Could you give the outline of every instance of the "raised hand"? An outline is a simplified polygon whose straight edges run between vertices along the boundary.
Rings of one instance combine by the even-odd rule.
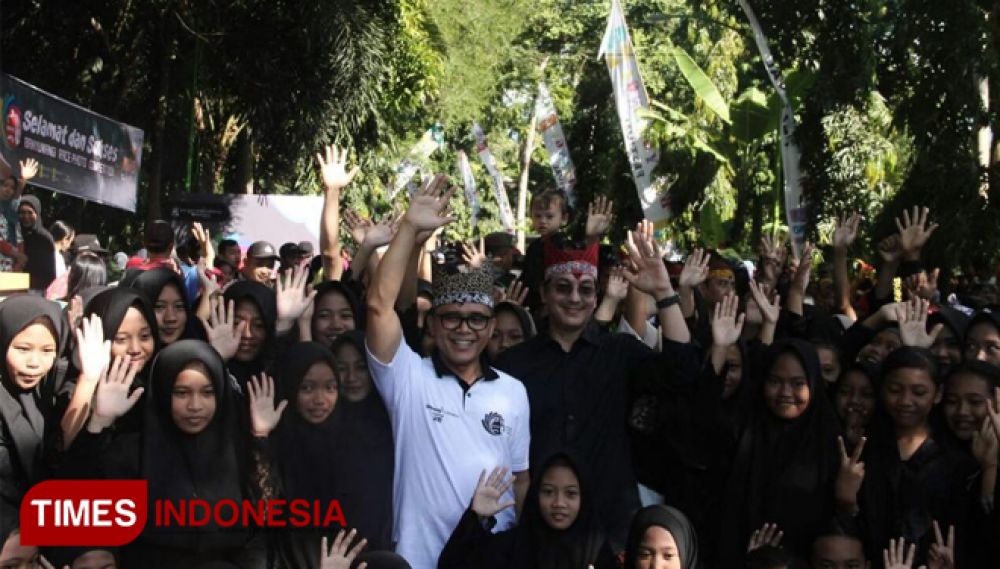
[[[911,214],[908,210],[903,211],[902,219],[896,217],[896,224],[899,231],[898,237],[901,250],[906,257],[913,259],[917,258],[922,248],[938,226],[937,222],[928,224],[929,208],[914,206]]]
[[[987,398],[988,416],[993,429],[994,434],[1000,439],[1000,386],[994,389],[994,400]]]
[[[900,240],[898,235],[891,235],[878,243],[878,251],[879,255],[885,263],[890,264],[901,262],[904,253],[900,244]]]
[[[512,281],[505,291],[504,295],[504,299],[508,302],[522,306],[529,292],[529,288],[522,283],[519,277]]]
[[[606,290],[605,297],[620,301],[626,298],[628,291],[628,281],[625,280],[623,267],[613,267],[610,272]]]
[[[832,238],[833,245],[835,249],[846,250],[852,245],[856,238],[861,218],[860,214],[856,212],[849,215],[845,215],[838,219],[834,219],[835,227]]]
[[[215,258],[214,248],[211,241],[209,230],[203,227],[200,222],[194,222],[191,229],[192,235],[199,244],[202,259],[207,260],[210,262]]]
[[[922,271],[906,278],[904,282],[904,286],[908,292],[910,297],[918,297],[932,301],[937,291],[937,283],[940,272],[940,268],[936,268],[929,273]]]
[[[686,259],[681,273],[679,279],[679,287],[682,289],[691,289],[695,288],[701,284],[707,279],[709,272],[709,268],[710,254],[706,254],[704,250],[700,248],[696,248]]]
[[[815,250],[814,246],[810,243],[806,242],[803,249],[801,258],[799,259],[795,268],[791,284],[799,294],[804,296],[809,283],[810,275],[812,267],[812,261]]]
[[[297,266],[279,276],[276,286],[276,301],[278,318],[276,328],[278,333],[283,333],[291,329],[294,323],[309,306],[315,295],[315,291],[307,291],[306,283],[308,276],[307,267]]]
[[[202,293],[202,295],[207,295],[210,297],[221,289],[215,279],[208,274],[207,262],[204,256],[197,262],[197,272]]]
[[[369,230],[372,227],[372,223],[369,219],[361,217],[354,209],[346,209],[343,213],[343,220],[346,225],[351,236],[355,243],[359,245],[364,241]]]
[[[713,345],[722,348],[736,344],[740,337],[744,325],[746,314],[742,313],[737,316],[739,305],[739,298],[733,294],[729,294],[716,304],[711,322]]]
[[[928,333],[926,327],[928,312],[929,302],[919,297],[913,297],[910,302],[902,303],[896,307],[896,317],[899,324],[900,335],[903,345],[929,349],[943,329],[944,324],[938,324]]]
[[[325,157],[321,152],[316,155],[318,164],[324,185],[329,190],[338,190],[350,184],[359,171],[359,167],[356,166],[349,171],[346,170],[348,149],[341,149],[334,145],[328,145],[325,150]]]
[[[275,396],[274,379],[263,373],[259,376],[253,376],[247,385],[249,396],[252,433],[254,437],[266,438],[277,425],[288,403],[288,400],[282,400],[275,408],[274,401]]]
[[[505,480],[508,474],[507,467],[498,467],[494,468],[487,478],[485,469],[481,473],[472,500],[471,509],[481,518],[488,518],[507,508],[514,506],[516,502],[510,501],[501,503],[500,501],[513,483],[513,477]]]
[[[899,540],[891,539],[888,548],[883,550],[884,569],[912,569],[912,565],[915,557],[916,543],[910,544],[907,549],[905,539],[901,537]]]
[[[747,551],[748,552],[758,549],[766,545],[774,547],[779,547],[783,535],[783,531],[779,530],[777,524],[773,524],[765,523],[762,527],[754,531],[749,541]]]
[[[1000,440],[994,430],[990,420],[984,420],[980,430],[974,433],[971,448],[973,456],[984,470],[988,468],[996,468],[1000,457]]]
[[[411,199],[409,208],[404,216],[404,221],[414,227],[419,232],[430,232],[456,220],[454,216],[449,215],[448,209],[449,201],[455,189],[446,190],[447,178],[444,174],[438,174],[429,180],[418,190],[414,194]]]
[[[399,217],[388,215],[376,224],[368,226],[362,241],[358,241],[373,249],[375,249],[391,242],[398,229]]]
[[[93,411],[90,422],[90,427],[97,432],[111,425],[115,420],[128,412],[135,404],[143,393],[143,388],[137,388],[130,396],[129,391],[138,370],[137,366],[131,364],[126,357],[116,357],[110,368],[105,370],[100,379],[93,401]]]
[[[20,170],[20,180],[27,182],[34,178],[37,174],[39,170],[39,164],[35,159],[29,158],[19,162]]]
[[[933,525],[935,536],[935,543],[931,545],[928,555],[928,569],[955,569],[955,526],[949,525],[947,541],[944,539],[939,525],[937,521],[933,519]]]
[[[763,286],[758,284],[752,278],[749,282],[751,295],[758,306],[765,322],[769,324],[776,324],[780,315],[780,295],[775,294],[773,302],[769,301],[767,293],[763,290]]]
[[[787,249],[785,244],[783,238],[779,237],[772,238],[765,234],[761,239],[759,246],[759,254],[761,258],[764,276],[764,280],[772,284],[777,281],[781,268],[784,264],[787,256]]]
[[[208,342],[220,355],[224,361],[229,361],[234,357],[238,349],[240,340],[244,333],[249,323],[245,321],[235,325],[235,301],[231,300],[227,303],[222,297],[216,297],[211,300],[210,318],[206,320],[199,316],[206,332]]]
[[[835,496],[839,504],[856,504],[857,496],[865,476],[865,464],[860,460],[867,438],[861,437],[852,455],[847,454],[846,446],[843,437],[838,437],[838,442],[840,454],[840,468],[835,483]]]
[[[101,318],[95,314],[82,320],[81,326],[76,330],[77,349],[81,366],[81,379],[97,382],[110,364],[110,357],[111,341],[104,338]]]
[[[604,196],[598,196],[588,205],[588,214],[585,229],[585,235],[588,240],[593,241],[598,241],[608,230],[613,220],[613,202]]]
[[[652,221],[645,220],[639,223],[635,232],[629,232],[628,243],[628,255],[629,261],[632,265],[632,270],[626,269],[623,274],[628,283],[640,291],[652,295],[655,299],[660,300],[674,294],[667,269],[660,256],[655,239]]]
[[[461,244],[463,262],[471,268],[477,268],[481,267],[487,258],[485,251],[485,247],[484,238],[480,238],[478,246],[473,245],[471,246],[464,243]]]
[[[357,529],[352,529],[349,533],[341,528],[335,539],[332,548],[328,547],[327,537],[323,537],[321,543],[320,569],[350,569],[353,562],[367,544],[367,539],[361,539],[352,548],[351,545],[357,534]],[[363,562],[358,565],[356,569],[366,569],[367,563]]]

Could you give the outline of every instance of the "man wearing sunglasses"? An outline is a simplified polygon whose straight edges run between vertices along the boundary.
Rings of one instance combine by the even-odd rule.
[[[417,192],[370,285],[367,300],[366,346],[371,375],[389,413],[395,438],[394,537],[397,551],[416,569],[435,569],[441,551],[468,506],[482,473],[500,467],[515,477],[500,488],[499,504],[515,503],[519,512],[528,486],[529,408],[525,388],[519,381],[490,367],[483,354],[495,327],[492,271],[488,265],[477,268],[436,266],[433,275],[433,302],[425,327],[435,343],[432,357],[422,358],[403,341],[401,325],[394,307],[412,255],[434,230],[454,220],[446,213],[451,191],[443,191],[447,178],[438,175]],[[494,529],[507,529],[515,522],[515,512],[508,507],[494,516]]]

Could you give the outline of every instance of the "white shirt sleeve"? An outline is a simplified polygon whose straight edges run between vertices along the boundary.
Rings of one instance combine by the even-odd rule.
[[[386,363],[381,362],[369,349],[366,341],[365,345],[370,372],[375,386],[381,395],[389,411],[393,412],[401,407],[402,402],[415,388],[414,384],[422,364],[422,358],[411,349],[405,340],[401,338],[397,349],[390,362]]]
[[[511,471],[515,473],[529,470],[530,432],[530,408],[525,388],[519,381],[515,380],[518,388],[515,393],[514,398],[519,410],[515,416],[511,441]]]
[[[631,327],[626,318],[620,318],[618,329],[619,333],[632,335],[652,349],[660,351],[660,341],[661,335],[659,329],[655,327],[648,321],[645,322],[645,328],[641,335]]]

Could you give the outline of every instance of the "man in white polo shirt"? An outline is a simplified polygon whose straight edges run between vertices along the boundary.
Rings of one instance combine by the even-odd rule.
[[[403,341],[401,326],[394,307],[411,256],[429,233],[453,220],[445,214],[451,193],[442,191],[448,179],[439,175],[414,194],[411,204],[368,289],[366,339],[368,359],[374,382],[389,411],[395,440],[394,533],[397,551],[416,569],[433,569],[448,538],[469,505],[481,472],[501,465],[514,474],[514,483],[505,501],[515,500],[518,513],[528,487],[529,407],[525,388],[519,381],[488,366],[482,355],[496,324],[493,312],[493,280],[488,268],[453,267],[450,271],[435,270],[433,307],[426,325],[435,342],[434,357],[422,358]],[[496,531],[513,525],[515,514],[508,509],[497,515]]]

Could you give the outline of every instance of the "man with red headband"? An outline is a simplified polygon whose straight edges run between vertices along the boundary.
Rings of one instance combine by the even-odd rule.
[[[698,373],[698,361],[669,276],[652,236],[652,226],[645,221],[629,240],[629,257],[634,269],[625,273],[630,285],[656,299],[659,320],[663,329],[663,352],[658,354],[630,335],[604,333],[592,320],[598,301],[598,246],[596,242],[583,249],[560,249],[546,242],[544,279],[541,294],[548,312],[547,326],[535,337],[502,353],[496,366],[525,383],[531,408],[531,461],[541,461],[558,450],[567,449],[579,456],[597,480],[596,503],[613,545],[618,551],[623,547],[630,519],[640,504],[626,427],[631,382],[639,374],[655,378],[658,387],[695,380]]]

